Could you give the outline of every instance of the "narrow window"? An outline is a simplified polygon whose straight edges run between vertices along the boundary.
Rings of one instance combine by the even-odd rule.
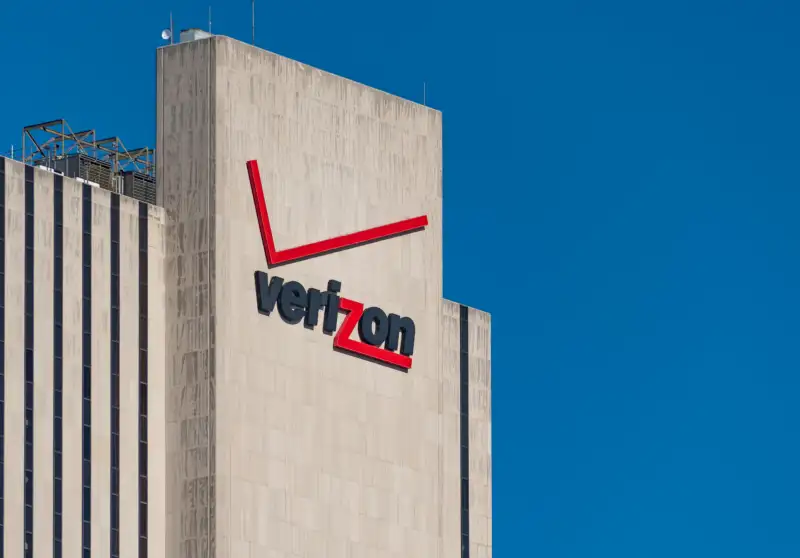
[[[5,366],[4,352],[5,334],[5,310],[4,306],[5,296],[5,163],[6,159],[0,156],[0,548],[4,548],[4,525],[5,511],[4,500],[5,446],[4,442],[5,434]]]
[[[120,199],[118,194],[111,194],[111,293],[111,345],[110,349],[111,392],[110,396],[111,404],[111,500],[110,504],[111,522],[111,558],[119,558],[119,520],[120,434],[119,427],[120,415],[120,302]]]
[[[82,439],[82,470],[83,486],[82,517],[82,558],[89,558],[91,554],[91,370],[91,331],[92,327],[91,314],[91,292],[92,238],[91,234],[92,216],[92,197],[91,186],[83,183],[82,201],[82,283],[83,313],[82,317],[83,331],[82,337],[83,390],[82,413],[83,426]]]
[[[25,418],[24,433],[24,516],[23,520],[24,530],[24,556],[28,558],[33,556],[33,500],[34,464],[33,457],[34,435],[34,317],[34,212],[34,168],[26,165],[24,186],[25,212],[24,230],[25,244],[24,269],[24,378],[25,382],[24,397],[24,414]]]
[[[53,530],[54,534],[53,543],[53,558],[62,558],[62,493],[63,445],[63,292],[63,177],[55,174],[54,179],[54,298],[53,302],[54,320],[54,351],[53,374],[54,385],[53,450],[54,479],[53,490]]]
[[[468,310],[466,306],[460,305],[460,349],[459,353],[460,365],[460,434],[461,456],[460,460],[461,480],[461,558],[469,558],[470,552],[469,509],[469,356],[468,341],[469,335]]]
[[[147,479],[148,470],[147,421],[148,352],[148,210],[147,203],[139,202],[139,395],[139,515],[139,558],[147,558],[147,523],[148,502]]]

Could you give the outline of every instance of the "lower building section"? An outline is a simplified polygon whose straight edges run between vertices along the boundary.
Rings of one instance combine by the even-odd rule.
[[[491,347],[490,316],[483,312],[445,300],[442,304],[441,337],[443,388],[446,402],[443,412],[445,429],[457,434],[458,443],[453,449],[445,448],[444,453],[446,507],[444,556],[484,558],[492,556],[491,447]]]
[[[462,338],[466,341],[466,348],[462,344],[460,360],[461,366],[462,389],[468,393],[466,412],[462,424],[462,446],[466,445],[467,451],[462,463],[462,482],[465,477],[468,494],[462,498],[463,506],[467,511],[462,520],[462,543],[472,558],[487,558],[492,556],[492,500],[491,403],[491,319],[489,314],[462,306],[462,315],[465,319],[460,326],[468,331]]]
[[[148,372],[155,370],[163,375],[163,211],[145,204],[48,171],[0,158],[0,555],[49,558],[105,556],[138,558],[147,555],[150,548],[145,526],[164,521],[165,505],[148,506],[147,488],[150,465],[148,413],[154,412],[163,429],[166,402],[164,384],[147,382]],[[155,437],[164,453],[165,436]],[[164,475],[156,473],[163,495]]]

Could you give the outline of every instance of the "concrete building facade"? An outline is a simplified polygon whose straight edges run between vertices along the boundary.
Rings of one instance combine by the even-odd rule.
[[[164,210],[16,161],[0,158],[0,350],[0,471],[2,475],[0,517],[3,556],[139,556],[140,539],[146,555],[165,556],[164,504],[147,507],[147,494],[165,491],[165,350]]]
[[[3,556],[72,556],[173,557],[491,557],[491,343],[489,315],[442,298],[442,117],[438,112],[225,37],[216,36],[161,48],[157,54],[158,208],[7,159],[0,168],[2,313],[2,532]],[[425,215],[427,225],[376,241],[283,262],[268,262],[258,201],[268,208],[273,249],[284,250]],[[412,366],[398,367],[342,349],[345,337],[372,351],[407,353],[407,345],[391,347],[392,330],[403,340],[413,339]],[[338,299],[380,309],[348,336],[341,333],[352,311],[334,308]],[[261,191],[253,190],[247,165],[257,161]],[[399,318],[409,318],[402,330],[391,329]],[[274,312],[263,300],[275,293]]]

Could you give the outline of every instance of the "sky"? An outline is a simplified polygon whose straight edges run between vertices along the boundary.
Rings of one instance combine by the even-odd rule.
[[[800,219],[800,73],[799,2],[623,1],[481,2],[442,0],[257,2],[256,43],[263,48],[418,102],[426,82],[428,104],[444,112],[444,295],[493,314],[493,378],[494,556],[555,558],[800,557]],[[208,25],[208,3],[185,0],[122,2],[40,0],[33,12],[21,2],[4,2],[1,10],[0,153],[20,144],[22,126],[63,116],[77,129],[93,127],[102,135],[120,135],[129,147],[155,144],[155,51],[172,9],[176,29]],[[212,3],[212,32],[250,40],[250,2]]]

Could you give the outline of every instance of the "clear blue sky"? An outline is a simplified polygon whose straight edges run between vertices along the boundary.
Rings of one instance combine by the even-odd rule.
[[[478,4],[451,0],[259,2],[257,43],[270,50],[420,102],[423,80],[428,82],[428,103],[443,111],[445,126],[445,295],[493,313],[495,556],[559,558],[800,557],[800,200],[800,7],[797,2],[489,2]],[[43,0],[30,7],[5,1],[1,13],[0,152],[19,142],[21,126],[57,117],[124,138],[129,146],[154,143],[154,51],[172,8],[177,28],[205,25],[208,3],[175,0],[170,7],[154,0],[128,2]],[[248,40],[250,3],[243,0],[213,4],[213,31]]]

